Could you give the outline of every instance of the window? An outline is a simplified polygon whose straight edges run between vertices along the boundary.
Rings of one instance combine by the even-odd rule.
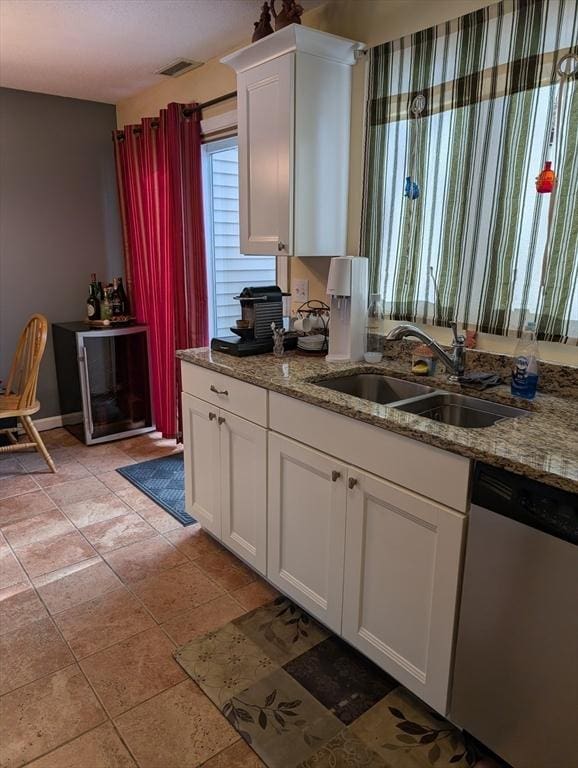
[[[238,177],[238,153],[237,140],[233,138],[209,143],[203,146],[204,158],[203,176],[204,184],[205,225],[209,306],[209,331],[211,336],[232,336],[230,329],[240,316],[240,304],[232,298],[239,294],[245,286],[264,286],[276,284],[276,260],[274,256],[245,256],[239,252],[239,200]]]
[[[578,74],[560,76],[558,65],[577,48],[578,6],[574,0],[516,2],[500,3],[371,50],[370,65],[363,228],[363,249],[370,259],[371,291],[381,293],[388,317],[446,326],[452,319],[486,333],[517,336],[527,321],[535,321],[540,338],[564,342],[578,339]],[[554,194],[537,194],[535,179],[547,160],[552,160],[558,178]]]

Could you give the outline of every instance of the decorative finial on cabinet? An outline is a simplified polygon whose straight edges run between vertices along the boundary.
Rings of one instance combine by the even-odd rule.
[[[271,17],[268,3],[264,2],[261,9],[261,13],[259,21],[254,23],[254,30],[252,38],[252,42],[255,42],[273,33],[273,29],[271,25]]]
[[[293,23],[301,24],[301,20],[300,18],[304,11],[303,7],[296,2],[296,0],[282,0],[282,9],[278,14],[275,8],[275,0],[270,0],[271,12],[275,20],[275,32]]]

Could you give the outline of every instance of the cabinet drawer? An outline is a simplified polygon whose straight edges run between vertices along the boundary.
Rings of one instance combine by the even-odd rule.
[[[267,427],[267,391],[261,388],[186,362],[182,362],[181,367],[183,391],[225,410],[238,415],[252,422]]]
[[[467,510],[470,466],[468,459],[420,442],[292,398],[271,392],[269,398],[270,429],[288,436],[426,497],[463,512]]]

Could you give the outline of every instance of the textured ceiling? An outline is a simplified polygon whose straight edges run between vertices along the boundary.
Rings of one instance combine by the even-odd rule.
[[[204,61],[221,54],[250,39],[254,22],[259,16],[261,0],[0,0],[0,86],[112,103],[115,103],[165,79],[154,72],[180,57]],[[306,9],[320,4],[321,0],[299,0]]]

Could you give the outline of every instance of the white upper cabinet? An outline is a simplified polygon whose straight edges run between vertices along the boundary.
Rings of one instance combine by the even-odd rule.
[[[364,47],[359,43],[293,24],[221,60],[237,71],[239,162],[240,249],[245,254],[296,256],[338,256],[346,253],[351,85],[351,67],[355,62],[355,51]]]

